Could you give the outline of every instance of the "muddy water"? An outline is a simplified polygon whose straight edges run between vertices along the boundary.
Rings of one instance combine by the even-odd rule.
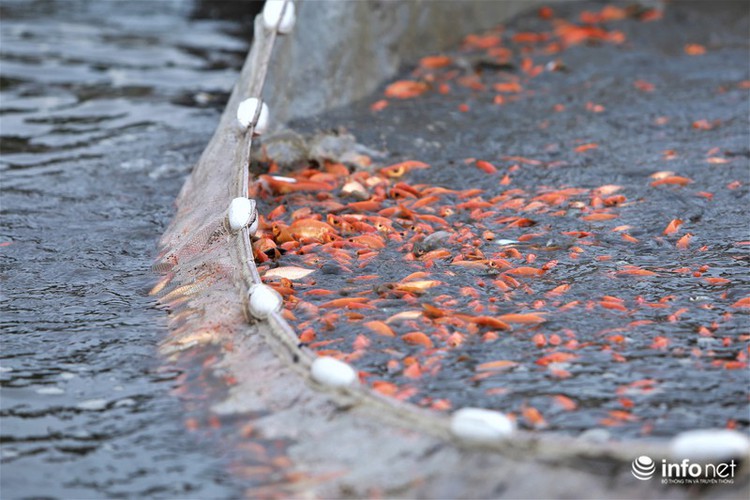
[[[155,347],[164,334],[163,315],[146,295],[151,283],[150,268],[156,241],[172,214],[172,200],[216,125],[219,114],[247,50],[253,17],[247,4],[239,2],[85,2],[72,0],[55,2],[1,2],[0,173],[2,180],[0,236],[2,330],[0,362],[2,491],[3,498],[38,497],[90,498],[152,495],[210,497],[232,496],[237,490],[224,471],[221,452],[184,431],[181,403],[169,394],[181,374],[155,359]]]
[[[551,33],[553,24],[530,13],[509,24],[502,36],[505,45],[516,52],[511,66],[473,65],[482,52],[458,49],[449,54],[455,63],[449,69],[488,87],[520,79],[524,91],[506,93],[502,105],[494,101],[497,92],[473,90],[453,79],[445,94],[432,90],[414,99],[394,100],[378,114],[369,109],[381,94],[355,107],[295,125],[306,131],[344,126],[369,147],[390,152],[387,161],[418,160],[432,165],[399,178],[412,186],[438,186],[458,191],[481,188],[483,200],[531,202],[537,195],[570,188],[580,192],[554,209],[522,212],[495,204],[491,219],[475,218],[470,209],[454,209],[447,230],[474,232],[474,245],[491,258],[507,257],[513,267],[557,263],[539,278],[518,277],[515,290],[507,294],[507,282],[496,284],[498,270],[452,266],[454,258],[469,252],[454,237],[441,246],[452,254],[427,269],[409,255],[411,247],[393,237],[375,259],[332,261],[323,250],[318,261],[304,256],[282,256],[278,263],[317,267],[320,271],[297,285],[297,297],[329,312],[332,298],[355,297],[372,303],[372,309],[335,311],[335,319],[322,320],[306,306],[293,309],[300,326],[315,333],[311,347],[350,359],[371,383],[393,383],[402,396],[417,404],[488,407],[514,413],[523,427],[577,434],[598,426],[619,437],[668,437],[686,429],[729,426],[747,429],[747,313],[732,304],[748,294],[748,123],[747,8],[738,2],[672,4],[659,21],[622,20],[605,24],[606,29],[622,31],[623,43],[586,43],[552,55],[513,43],[515,33]],[[427,318],[391,323],[396,337],[375,336],[363,323],[372,320],[386,321],[400,311],[418,309],[427,303],[445,310],[486,314],[539,313],[547,320],[540,325],[521,324],[490,337],[467,334],[460,346],[451,346],[447,336],[467,331],[451,327],[441,330]],[[615,184],[623,206],[610,209],[612,220],[585,219],[592,189]],[[408,274],[426,270],[444,285],[405,300],[391,289]],[[419,241],[418,234],[447,229],[439,224],[418,229],[418,217],[401,216],[393,224],[405,242]],[[522,258],[501,255],[495,242],[480,240],[484,230],[492,230],[498,238],[532,238],[518,248]],[[432,216],[469,199],[448,194],[421,212]],[[584,9],[599,10],[601,5],[556,6],[557,16],[575,23]],[[685,185],[655,184],[651,175],[666,170],[691,179]],[[530,54],[543,71],[531,80],[521,70],[521,54]],[[303,205],[292,195],[285,199],[266,197],[262,210],[269,211],[281,200],[291,213]],[[429,335],[429,349],[401,339],[415,329]],[[500,173],[488,174],[466,158],[489,159]],[[494,221],[510,215],[529,218],[525,228]],[[685,223],[679,234],[664,236],[663,230],[673,218]],[[343,266],[377,278],[358,283]],[[415,201],[393,196],[382,201],[382,208]],[[678,239],[688,233],[693,234],[687,249],[678,248]],[[705,47],[705,54],[686,53],[688,43]],[[307,289],[324,287],[333,295],[306,294]],[[559,297],[548,294],[562,284],[571,288]],[[420,78],[411,67],[396,79]],[[416,361],[423,372],[405,369]],[[642,275],[628,273],[636,267],[647,272]],[[339,214],[357,213],[344,207]],[[499,182],[507,172],[510,183]]]

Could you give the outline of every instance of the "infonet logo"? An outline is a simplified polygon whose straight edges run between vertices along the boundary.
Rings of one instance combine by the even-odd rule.
[[[644,481],[650,479],[653,475],[656,469],[656,463],[649,457],[644,455],[635,459],[632,463],[632,473],[634,477],[640,480]]]
[[[722,483],[731,485],[734,481],[734,475],[737,464],[733,460],[716,464],[712,463],[691,463],[690,459],[685,459],[680,462],[668,462],[664,458],[661,462],[661,483],[666,484],[715,484]],[[644,455],[633,460],[631,470],[634,477],[639,480],[644,481],[651,479],[656,472],[657,464],[649,457]]]

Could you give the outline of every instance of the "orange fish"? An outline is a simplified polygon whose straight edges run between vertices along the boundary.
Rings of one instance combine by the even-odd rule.
[[[475,164],[477,168],[488,174],[492,174],[497,173],[497,168],[489,162],[482,160],[478,160]]]
[[[448,56],[440,55],[430,56],[423,57],[420,61],[419,65],[423,68],[430,69],[436,69],[448,66],[452,63],[452,58]]]
[[[544,322],[548,321],[542,315],[533,313],[526,313],[522,314],[505,314],[498,317],[502,321],[510,323],[527,324],[535,324]]]
[[[388,177],[397,178],[402,176],[411,170],[416,169],[420,169],[429,168],[428,164],[418,161],[406,161],[399,163],[385,167],[380,169],[380,173]]]
[[[499,319],[493,317],[487,316],[478,316],[472,317],[470,316],[465,319],[479,326],[486,326],[495,329],[506,330],[510,330],[511,326],[507,323]]]
[[[504,274],[509,274],[517,276],[540,276],[544,274],[544,270],[531,267],[526,267],[522,266],[505,271]]]
[[[401,339],[408,344],[415,345],[421,345],[427,348],[432,348],[433,344],[432,340],[425,334],[421,332],[416,331],[414,332],[410,332],[402,336]]]
[[[277,238],[278,241],[286,241],[290,238],[298,240],[303,238],[315,240],[323,242],[325,236],[334,235],[336,232],[334,228],[325,222],[309,218],[295,220],[288,228],[281,230],[280,234]]]
[[[679,249],[683,250],[687,249],[692,238],[692,234],[691,233],[687,233],[677,241],[676,246]]]
[[[533,407],[525,407],[522,412],[524,418],[532,427],[537,428],[541,428],[546,427],[547,424],[540,411]]]
[[[566,411],[573,411],[578,407],[577,403],[570,398],[566,396],[562,395],[555,395],[554,398],[555,403]]]
[[[615,214],[605,213],[597,213],[589,215],[582,217],[582,220],[589,221],[604,221],[613,219],[619,216]]]
[[[427,83],[407,80],[401,80],[388,85],[385,91],[385,95],[390,98],[407,99],[416,97],[427,91],[429,87],[428,87]]]
[[[373,389],[378,392],[386,396],[394,396],[398,390],[398,386],[392,383],[384,381],[375,381],[372,385]]]
[[[598,148],[598,144],[594,143],[588,143],[575,147],[575,152],[581,153],[592,149],[596,149]]]
[[[320,308],[355,308],[365,306],[365,307],[374,308],[365,303],[370,300],[364,297],[346,297],[332,300],[319,305]]]
[[[557,351],[536,360],[536,364],[544,366],[554,363],[562,363],[574,360],[579,357],[575,354]]]
[[[396,284],[394,287],[395,290],[403,291],[411,293],[420,294],[425,293],[428,289],[439,285],[443,283],[436,280],[420,280],[418,281],[411,281],[409,282]]]
[[[518,363],[513,361],[505,360],[498,360],[496,361],[486,362],[476,366],[476,370],[481,372],[486,371],[502,371],[507,370],[514,367],[518,365]]]
[[[626,269],[621,270],[616,272],[617,275],[624,275],[645,276],[656,276],[657,274],[655,272],[639,268],[635,266],[626,266]]]
[[[695,43],[691,43],[684,46],[684,52],[688,55],[694,56],[706,54],[706,49],[703,45]]]
[[[670,235],[676,233],[679,229],[679,228],[683,223],[683,221],[679,219],[673,219],[667,226],[663,232],[664,235]]]
[[[385,323],[381,321],[371,321],[364,323],[364,326],[375,333],[383,336],[394,337],[395,335],[394,331]]]
[[[678,176],[669,176],[653,181],[651,184],[652,187],[669,184],[683,186],[683,187],[693,182],[690,178]]]

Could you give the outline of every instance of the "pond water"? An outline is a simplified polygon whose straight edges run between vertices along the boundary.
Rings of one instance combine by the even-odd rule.
[[[161,365],[154,347],[164,335],[164,318],[147,295],[153,278],[150,272],[156,242],[172,215],[172,203],[189,170],[212,133],[248,47],[256,5],[249,2],[191,2],[180,1],[91,2],[67,1],[1,1],[1,32],[0,122],[2,195],[0,199],[1,346],[0,363],[2,490],[4,498],[41,497],[232,496],[239,490],[225,472],[221,452],[184,431],[181,402],[169,394],[181,372]]]
[[[467,37],[461,46],[408,67],[379,93],[353,106],[294,124],[298,131],[345,128],[367,146],[387,153],[375,167],[360,167],[354,174],[339,165],[281,167],[280,174],[297,178],[297,185],[262,177],[251,190],[268,222],[261,224],[255,251],[261,274],[281,265],[275,276],[291,275],[283,266],[299,266],[309,275],[288,280],[267,278],[287,299],[288,313],[305,346],[352,363],[374,390],[441,411],[473,405],[513,413],[524,428],[578,434],[600,427],[619,438],[666,438],[690,429],[710,427],[747,428],[748,282],[748,78],[747,9],[735,2],[673,4],[662,11],[578,2],[553,7],[548,13],[526,12],[500,29]],[[354,180],[363,194],[346,196]]]

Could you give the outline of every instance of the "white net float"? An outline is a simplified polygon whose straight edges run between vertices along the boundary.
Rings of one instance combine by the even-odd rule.
[[[456,437],[462,440],[474,443],[491,442],[496,442],[504,439],[511,435],[515,429],[515,422],[502,413],[490,410],[475,408],[462,408],[454,413],[451,418],[450,427],[451,433]]]
[[[319,383],[331,387],[339,387],[350,386],[358,383],[358,376],[355,370],[348,364],[332,357],[323,356],[315,359],[312,364],[311,369],[311,375],[314,380]]]
[[[252,124],[256,114],[260,100],[254,97],[243,100],[239,105],[237,109],[237,120],[244,131]],[[261,103],[261,110],[254,128],[254,134],[261,135],[267,131],[269,123],[269,111],[268,107],[265,103]]]
[[[262,13],[263,25],[268,30],[273,30],[278,28],[278,33],[283,34],[287,34],[291,32],[295,24],[296,19],[294,3],[290,0],[286,2],[286,6],[284,8],[285,0],[266,0]],[[283,19],[281,18],[283,10]]]
[[[250,287],[249,293],[248,306],[250,314],[257,319],[266,319],[271,313],[280,311],[283,304],[283,298],[276,290],[264,284],[255,284]]]
[[[747,435],[737,431],[726,429],[700,429],[681,433],[674,437],[670,444],[670,454],[673,459],[680,460],[686,459],[709,462],[714,461],[718,462],[735,458],[745,459],[750,452],[750,440]]]
[[[227,218],[230,229],[234,232],[238,231],[247,226],[251,235],[256,232],[258,225],[258,218],[255,200],[244,197],[237,197],[232,200],[227,211]]]

